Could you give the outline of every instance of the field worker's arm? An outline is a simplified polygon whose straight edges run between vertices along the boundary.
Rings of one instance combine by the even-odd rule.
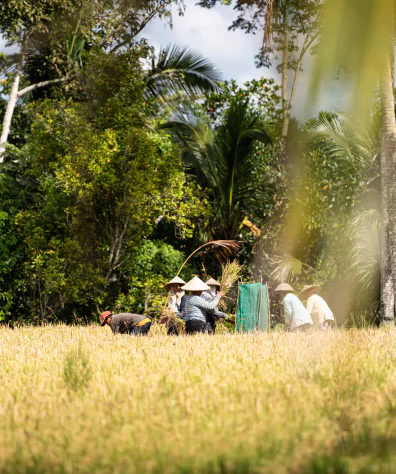
[[[313,309],[313,301],[311,297],[309,298],[308,298],[306,307],[307,311],[311,314]]]
[[[203,299],[200,297],[195,297],[193,300],[193,304],[198,307],[205,310],[209,310],[214,309],[217,305],[221,297],[217,296],[211,301],[207,301]]]
[[[216,308],[215,308],[211,310],[207,310],[207,312],[213,316],[213,317],[217,319],[222,319],[220,318],[226,319],[228,315],[220,311]]]

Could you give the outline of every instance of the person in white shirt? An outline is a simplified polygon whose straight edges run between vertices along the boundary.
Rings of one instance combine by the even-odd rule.
[[[320,287],[317,285],[305,285],[302,291],[299,296],[302,300],[306,299],[306,307],[311,316],[314,324],[318,327],[323,330],[327,330],[335,325],[335,321],[334,316],[331,310],[326,302],[323,298],[316,294]]]
[[[287,283],[282,283],[275,288],[275,293],[279,294],[283,301],[284,310],[286,322],[285,326],[285,330],[295,332],[308,330],[314,326],[310,315],[300,300],[294,293],[294,289]]]

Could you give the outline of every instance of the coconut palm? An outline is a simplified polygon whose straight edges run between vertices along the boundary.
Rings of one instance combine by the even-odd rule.
[[[341,164],[354,162],[358,166],[361,177],[367,184],[378,177],[378,164],[380,145],[379,139],[380,127],[380,119],[378,115],[374,115],[369,128],[362,127],[351,115],[342,112],[340,113],[334,112],[330,114],[320,114],[315,118],[307,122],[306,127],[308,134],[308,146],[310,151],[317,152],[326,157]],[[349,104],[345,104],[346,108]]]
[[[151,61],[150,67],[145,75],[146,95],[149,97],[159,98],[160,97],[165,98],[178,92],[183,91],[189,95],[199,95],[205,92],[213,91],[217,89],[217,82],[221,79],[221,75],[218,69],[203,55],[199,52],[179,45],[168,45],[160,49],[158,56],[153,55]]]
[[[324,14],[324,25],[321,46],[317,59],[315,79],[316,87],[331,72],[334,65],[338,65],[352,72],[351,83],[354,96],[354,111],[361,117],[368,116],[367,111],[373,100],[372,92],[380,83],[380,91],[382,115],[381,183],[382,223],[381,246],[381,297],[382,309],[381,314],[384,321],[394,321],[395,307],[396,269],[396,258],[392,258],[396,253],[396,129],[393,74],[394,68],[395,6],[395,0],[328,0]]]
[[[370,127],[366,128],[359,126],[350,115],[340,114],[333,114],[329,116],[321,116],[311,122],[309,128],[310,132],[309,149],[319,152],[329,160],[337,161],[340,167],[344,164],[349,167],[354,166],[358,172],[355,176],[363,186],[349,221],[340,226],[339,233],[343,235],[345,246],[336,245],[330,250],[345,280],[349,280],[354,286],[364,292],[377,291],[377,285],[375,279],[379,276],[380,256],[380,238],[379,199],[377,185],[379,174],[380,129],[381,122],[379,115],[373,116]]]
[[[303,261],[286,253],[274,256],[272,277],[279,281],[287,281],[298,286],[307,281],[330,283],[338,282],[341,292],[345,287],[350,294],[345,300],[349,306],[342,309],[346,314],[358,308],[362,310],[364,305],[378,300],[378,283],[380,264],[380,209],[378,192],[380,135],[380,117],[373,116],[371,128],[363,128],[349,115],[338,113],[326,114],[320,113],[318,117],[308,122],[305,127],[308,133],[308,152],[316,154],[327,161],[335,164],[340,176],[349,176],[357,181],[354,203],[344,215],[342,221],[336,216],[337,227],[333,229],[332,221],[327,221],[328,227],[323,229],[324,236],[323,240],[324,244],[319,248],[315,248],[314,255],[305,256]]]
[[[225,114],[222,123],[214,129],[194,116],[176,115],[172,120],[165,124],[161,128],[169,131],[180,147],[182,159],[185,165],[196,178],[202,186],[211,190],[213,194],[215,215],[214,225],[216,229],[215,233],[224,238],[234,238],[247,212],[251,207],[251,202],[259,200],[263,189],[258,183],[257,178],[263,171],[259,160],[254,152],[256,143],[270,144],[271,140],[262,123],[259,114],[250,110],[248,103],[242,103],[234,100]]]

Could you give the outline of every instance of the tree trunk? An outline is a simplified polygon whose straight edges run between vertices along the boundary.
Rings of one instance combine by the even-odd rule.
[[[8,137],[10,132],[12,119],[18,98],[18,94],[21,75],[22,70],[27,48],[29,35],[26,31],[22,44],[21,49],[20,56],[19,60],[15,69],[14,77],[7,106],[3,120],[2,126],[2,130],[0,138],[0,164],[4,161],[5,144],[8,140]]]
[[[289,100],[286,107],[286,111],[284,115],[282,130],[282,137],[287,137],[289,127],[291,111],[294,101],[298,77],[301,70],[302,63],[305,55],[312,45],[318,35],[311,32],[305,36],[303,45],[302,45],[295,72]]]
[[[381,76],[381,85],[380,83],[381,97],[382,127],[381,160],[381,207],[382,215],[381,238],[381,318],[383,323],[394,322],[395,312],[394,308],[395,298],[394,292],[396,280],[396,191],[395,171],[394,173],[396,159],[396,128],[393,79],[391,60],[389,59]]]
[[[8,140],[13,115],[18,98],[18,92],[23,61],[22,57],[16,68],[12,85],[8,102],[2,125],[2,130],[0,138],[0,162],[1,164],[4,160],[5,144]]]
[[[65,82],[67,82],[75,78],[75,75],[71,76],[67,76],[63,78],[53,79],[44,81],[28,86],[21,90],[17,92],[17,98],[19,98],[25,95],[30,92],[34,91],[41,88]]]
[[[65,82],[72,80],[76,76],[69,76],[62,78],[55,79],[44,81],[28,86],[21,90],[19,90],[21,72],[23,65],[23,54],[17,66],[14,77],[9,99],[3,121],[1,137],[0,138],[0,162],[1,164],[4,160],[5,143],[8,141],[8,137],[11,129],[11,124],[13,115],[18,99],[28,93],[41,88]]]
[[[285,25],[284,43],[283,47],[282,68],[282,96],[283,118],[284,122],[283,129],[285,128],[285,123],[287,120],[287,81],[288,77],[289,57],[289,39],[288,18],[288,14],[286,10],[284,23]],[[285,135],[282,129],[282,138],[285,138],[287,134]]]

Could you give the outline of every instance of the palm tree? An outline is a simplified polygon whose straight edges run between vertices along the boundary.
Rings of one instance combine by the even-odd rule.
[[[219,236],[229,239],[234,238],[247,212],[251,207],[251,201],[259,199],[263,189],[257,182],[256,174],[264,173],[263,167],[254,152],[258,143],[269,144],[272,140],[262,124],[259,114],[251,111],[247,102],[241,103],[234,99],[227,111],[221,124],[214,129],[193,116],[176,115],[172,120],[165,124],[161,128],[169,131],[180,147],[182,159],[185,165],[196,178],[202,186],[211,190],[214,198],[215,222]]]
[[[217,88],[217,82],[221,80],[221,74],[217,68],[206,58],[201,53],[179,45],[168,45],[161,49],[157,57],[153,54],[150,66],[145,76],[146,94],[148,97],[161,98],[165,99],[171,95],[175,94],[182,91],[189,95],[199,95],[204,92],[215,91]]]
[[[380,122],[378,114],[373,116],[370,128],[366,129],[356,122],[352,116],[346,113],[340,112],[333,112],[325,114],[321,113],[315,118],[306,122],[306,128],[308,132],[308,146],[310,151],[318,152],[322,155],[341,164],[347,162],[356,164],[362,179],[366,182],[366,186],[378,177],[378,160],[380,144],[379,140],[380,128]]]
[[[316,87],[332,70],[335,64],[352,71],[351,82],[354,98],[353,103],[355,113],[361,118],[368,115],[367,113],[373,101],[373,90],[380,84],[381,108],[382,112],[381,149],[381,212],[382,216],[381,241],[381,297],[382,309],[381,314],[383,322],[395,320],[396,257],[396,129],[393,74],[394,64],[395,0],[327,0],[324,16],[324,25],[321,46],[317,59],[315,78]]]
[[[356,179],[355,196],[352,205],[346,207],[341,221],[339,214],[328,215],[319,247],[314,247],[310,253],[301,260],[294,255],[283,253],[273,258],[273,277],[279,281],[287,281],[298,286],[308,281],[313,281],[330,287],[337,286],[338,293],[345,293],[344,303],[338,307],[339,316],[345,317],[357,311],[365,312],[369,303],[373,309],[378,302],[380,264],[380,209],[378,192],[380,136],[380,118],[377,114],[372,117],[372,126],[368,129],[362,128],[351,116],[341,113],[320,113],[316,118],[308,121],[305,126],[308,136],[308,152],[320,157],[319,163],[324,159],[329,163],[333,163],[340,174],[340,182],[347,176]],[[336,222],[337,228],[332,227]]]
[[[377,300],[378,279],[380,266],[380,198],[379,194],[380,160],[380,144],[381,118],[379,113],[373,115],[369,127],[362,127],[351,115],[340,113],[335,113],[325,116],[321,116],[310,122],[309,149],[337,163],[339,168],[346,166],[350,170],[355,170],[352,174],[359,186],[356,192],[356,199],[346,221],[339,223],[337,243],[330,250],[332,258],[336,261],[344,280],[350,282],[356,293],[365,293]],[[346,245],[339,245],[343,240]]]

